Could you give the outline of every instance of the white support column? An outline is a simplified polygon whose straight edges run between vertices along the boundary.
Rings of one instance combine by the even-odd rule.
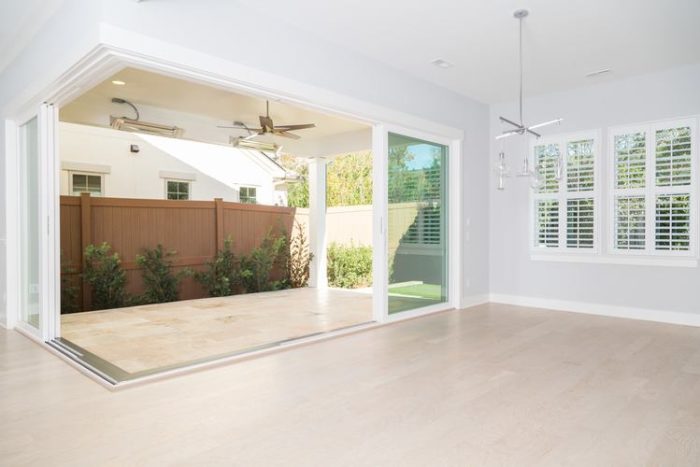
[[[313,257],[310,267],[310,278],[309,283],[310,287],[327,288],[326,222],[326,173],[327,161],[319,157],[310,159],[309,169],[309,247]]]

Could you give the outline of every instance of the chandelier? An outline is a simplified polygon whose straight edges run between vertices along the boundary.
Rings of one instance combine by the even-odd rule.
[[[524,121],[523,98],[523,46],[522,29],[523,19],[529,15],[528,10],[520,9],[513,12],[513,17],[519,21],[519,123],[499,115],[499,120],[503,129],[495,138],[501,142],[497,165],[495,169],[498,179],[498,189],[502,191],[505,187],[504,179],[511,175],[505,159],[505,151],[504,140],[512,136],[519,136],[540,138],[540,134],[534,130],[555,124],[560,124],[563,119],[559,118],[527,126]],[[521,171],[516,176],[530,178],[530,186],[537,189],[542,183],[540,168],[536,163],[532,168],[526,149]],[[558,177],[561,172],[561,160],[558,160],[555,173]]]

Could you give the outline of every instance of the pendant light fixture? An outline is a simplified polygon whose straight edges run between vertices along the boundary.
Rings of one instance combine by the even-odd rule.
[[[524,119],[523,99],[524,95],[523,52],[523,41],[522,32],[523,20],[529,15],[529,11],[524,9],[520,9],[513,12],[513,17],[518,20],[519,26],[519,117],[518,122],[512,120],[501,116],[499,118],[501,125],[508,125],[508,128],[503,130],[496,136],[496,140],[503,140],[512,136],[533,136],[538,138],[542,135],[534,130],[562,122],[563,118],[558,118],[539,123],[532,125],[526,125]],[[532,169],[526,150],[521,171],[516,175],[519,177],[531,177],[531,187],[536,188],[541,184],[541,175],[537,164]],[[503,177],[508,176],[505,161],[505,153],[503,148],[500,149],[498,165],[496,169],[499,174],[499,189],[503,190]],[[558,166],[562,166],[559,162]]]

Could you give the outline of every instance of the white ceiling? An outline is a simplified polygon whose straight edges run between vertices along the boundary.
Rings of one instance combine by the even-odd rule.
[[[283,21],[320,38],[352,50],[415,76],[484,102],[500,102],[517,97],[517,22],[510,16],[516,8],[528,8],[532,15],[525,20],[526,94],[531,95],[562,90],[687,64],[700,62],[700,0],[323,0],[237,0],[243,7],[262,11],[272,22]],[[64,0],[1,0],[0,23],[0,72],[9,64]],[[602,68],[614,68],[612,73],[595,78],[585,78],[584,74]],[[454,68],[441,69],[429,63],[438,57],[454,63]],[[274,25],[261,25],[261,30]]]
[[[0,0],[0,73],[4,70],[9,64],[29,42],[64,0]]]
[[[700,0],[336,0],[330,1],[308,0],[237,0],[243,5],[330,41],[423,79],[484,102],[497,102],[517,98],[517,23],[511,13],[517,8],[528,8],[532,14],[524,22],[526,78],[526,94],[541,94],[634,75],[700,61]],[[608,67],[613,68],[613,73],[594,78],[584,78],[585,73]],[[454,63],[451,69],[440,69],[429,63],[438,57]]]

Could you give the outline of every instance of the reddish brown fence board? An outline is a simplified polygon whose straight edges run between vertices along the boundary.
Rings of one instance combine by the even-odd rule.
[[[295,209],[291,208],[232,203],[219,200],[209,201],[187,201],[109,198],[92,198],[85,194],[79,197],[71,196],[61,196],[61,248],[64,262],[76,271],[70,275],[74,280],[82,268],[85,245],[108,242],[120,256],[127,275],[128,291],[133,294],[143,293],[143,289],[140,272],[135,262],[136,255],[144,248],[154,248],[160,243],[168,250],[176,251],[177,255],[173,258],[176,272],[189,268],[201,270],[205,263],[211,259],[227,237],[231,237],[236,254],[246,254],[259,245],[263,237],[271,230],[283,229],[289,235],[294,221]],[[180,299],[201,298],[207,296],[201,287],[190,278],[186,278],[180,289]],[[90,309],[88,290],[80,290],[80,309]]]

